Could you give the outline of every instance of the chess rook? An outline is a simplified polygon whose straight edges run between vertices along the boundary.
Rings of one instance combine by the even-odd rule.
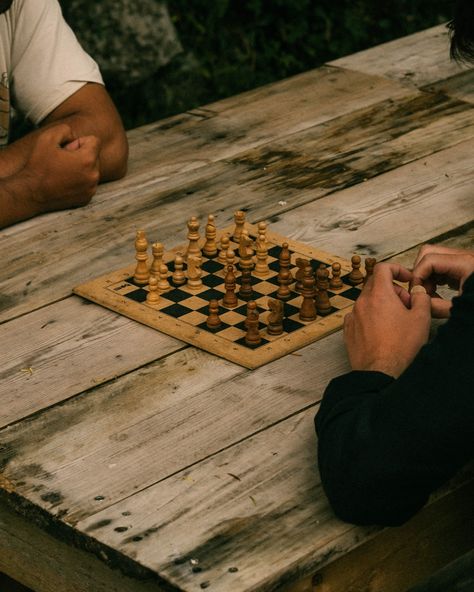
[[[250,346],[255,346],[260,344],[262,339],[259,330],[259,315],[257,309],[257,305],[254,301],[250,301],[247,306],[247,317],[245,323],[247,328],[247,332],[245,336],[245,343]]]
[[[243,269],[241,276],[241,283],[240,288],[238,293],[238,297],[242,300],[247,301],[251,300],[253,295],[252,286],[252,275],[250,269]]]

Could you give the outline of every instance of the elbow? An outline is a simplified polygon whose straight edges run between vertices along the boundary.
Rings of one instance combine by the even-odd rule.
[[[125,132],[121,131],[115,135],[101,151],[100,157],[101,165],[101,182],[105,182],[118,180],[122,178],[126,175],[128,167],[129,149],[128,141]]]
[[[363,526],[371,525],[386,526],[399,526],[405,523],[423,507],[429,496],[414,496],[412,492],[400,490],[400,486],[393,482],[381,483],[374,478],[366,479],[359,473],[339,475],[325,471],[320,471],[323,488],[326,494],[334,514],[342,521]]]

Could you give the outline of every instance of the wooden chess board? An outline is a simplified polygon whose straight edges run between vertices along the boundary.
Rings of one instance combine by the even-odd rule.
[[[252,277],[253,300],[257,303],[260,323],[261,343],[255,347],[245,344],[245,325],[247,302],[239,299],[237,308],[230,309],[219,306],[219,315],[223,324],[217,329],[209,329],[206,324],[210,299],[218,299],[220,304],[225,293],[224,278],[226,265],[217,261],[217,256],[210,258],[203,255],[201,269],[203,286],[197,290],[192,290],[185,285],[172,288],[168,291],[160,294],[159,303],[152,305],[146,303],[148,287],[136,284],[133,279],[136,263],[73,288],[75,293],[108,308],[190,344],[249,368],[253,369],[303,347],[339,329],[342,325],[344,316],[350,311],[360,291],[360,287],[354,287],[347,282],[347,276],[351,270],[351,262],[276,234],[267,230],[269,275],[264,278]],[[322,264],[330,265],[338,261],[341,265],[344,288],[329,292],[332,309],[329,315],[319,316],[312,322],[303,322],[298,317],[302,296],[293,290],[290,298],[284,305],[283,334],[275,336],[269,335],[266,329],[269,311],[268,300],[276,297],[279,253],[284,242],[288,243],[291,254],[291,269],[294,277],[297,256],[306,258],[315,270]],[[163,258],[168,267],[170,275],[174,270],[174,257],[176,253],[186,253],[186,243],[166,252]],[[257,227],[247,223],[245,227],[252,239],[257,239]],[[225,233],[231,235],[234,226],[217,232],[217,240]],[[231,240],[230,247],[237,250],[239,245]],[[239,285],[240,273],[237,263],[236,276]]]

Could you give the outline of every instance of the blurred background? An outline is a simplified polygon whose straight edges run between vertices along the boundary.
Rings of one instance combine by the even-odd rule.
[[[61,0],[64,15],[86,49],[99,63],[109,90],[121,113],[127,129],[151,122],[318,66],[327,61],[448,21],[451,17],[452,0],[271,0],[176,0],[169,2],[154,0]]]

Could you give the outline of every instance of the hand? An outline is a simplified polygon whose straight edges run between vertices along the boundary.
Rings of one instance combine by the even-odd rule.
[[[370,370],[383,372],[397,378],[412,361],[420,349],[428,340],[430,325],[430,298],[422,287],[414,287],[411,294],[393,281],[409,282],[412,278],[411,272],[398,264],[379,263],[375,266],[373,275],[369,280],[355,304],[352,312],[346,315],[344,323],[344,337],[352,370]]]
[[[412,285],[420,285],[424,287],[431,298],[431,304],[432,316],[436,318],[445,318],[449,317],[452,301],[441,298],[437,292],[438,286],[447,285],[452,289],[457,290],[461,293],[464,281],[474,272],[474,251],[448,248],[436,245],[424,245],[420,250],[413,269]]]
[[[99,179],[99,141],[93,136],[75,138],[70,127],[66,124],[58,124],[46,128],[38,134],[22,173],[29,178],[34,189],[33,197],[38,213],[55,210],[86,205],[95,193]]]

